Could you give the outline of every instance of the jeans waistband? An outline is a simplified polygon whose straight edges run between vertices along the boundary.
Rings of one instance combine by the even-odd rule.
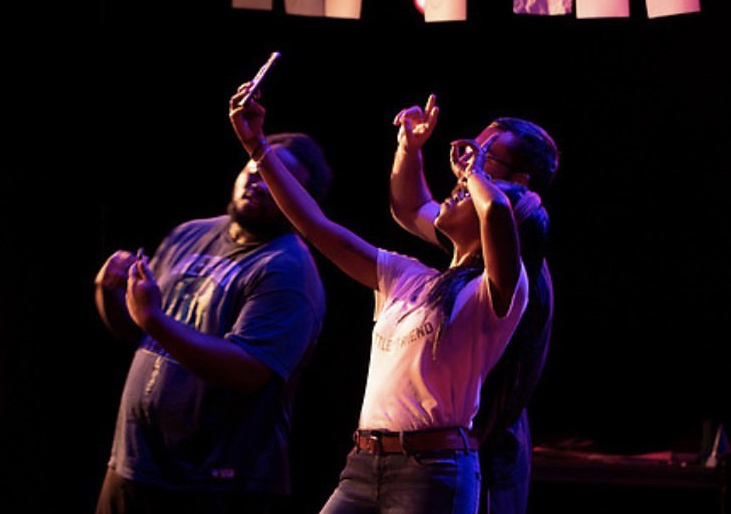
[[[477,450],[479,445],[477,439],[469,435],[466,429],[459,427],[452,427],[439,429],[418,431],[395,432],[372,430],[357,430],[354,434],[354,441],[357,448],[362,451],[374,454],[390,454],[399,453],[410,454],[441,450]]]

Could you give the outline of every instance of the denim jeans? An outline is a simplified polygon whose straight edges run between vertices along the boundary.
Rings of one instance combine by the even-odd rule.
[[[525,409],[514,425],[508,429],[496,430],[495,434],[483,446],[480,451],[481,462],[483,498],[479,509],[480,514],[526,514],[529,492],[532,449],[532,445],[527,413]]]
[[[394,454],[378,455],[353,449],[348,455],[346,464],[340,475],[339,483],[319,514],[476,514],[478,505],[480,481],[479,459],[476,451],[456,450],[441,450],[416,454]]]

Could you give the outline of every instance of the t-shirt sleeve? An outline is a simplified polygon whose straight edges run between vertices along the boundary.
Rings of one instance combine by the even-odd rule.
[[[285,380],[290,377],[310,345],[318,336],[322,327],[322,317],[318,308],[307,293],[307,282],[298,275],[301,271],[280,269],[267,273],[250,293],[231,331],[225,337],[240,346],[251,355],[266,365]]]
[[[385,306],[387,300],[393,293],[395,287],[407,287],[410,281],[414,279],[419,275],[428,272],[435,272],[433,270],[416,259],[412,257],[381,249],[379,249],[377,259],[377,272],[378,288],[375,292],[375,306],[373,319],[376,320]]]

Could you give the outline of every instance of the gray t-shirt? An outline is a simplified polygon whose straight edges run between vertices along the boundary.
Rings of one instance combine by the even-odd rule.
[[[242,348],[272,369],[277,377],[256,393],[246,395],[206,382],[181,366],[151,338],[145,338],[135,353],[123,392],[109,465],[121,476],[173,489],[198,490],[236,490],[264,491],[282,494],[290,493],[289,446],[293,397],[299,376],[321,332],[325,309],[325,295],[316,265],[306,244],[296,234],[285,234],[261,245],[249,246],[236,243],[228,236],[229,217],[221,217],[190,221],[179,226],[166,237],[151,260],[150,265],[162,291],[163,308],[168,315],[204,333],[224,338]]]

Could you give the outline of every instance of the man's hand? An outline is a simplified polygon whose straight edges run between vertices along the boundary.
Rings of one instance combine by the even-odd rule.
[[[418,106],[414,106],[401,110],[394,119],[393,124],[400,127],[398,132],[397,139],[398,143],[407,151],[420,149],[425,143],[431,135],[436,125],[439,112],[439,108],[436,104],[436,98],[434,94],[430,94],[424,109]]]
[[[161,304],[161,293],[158,285],[147,263],[147,256],[137,260],[129,267],[128,272],[126,299],[127,308],[133,321],[143,330],[148,331],[149,323],[159,316],[163,314]]]

